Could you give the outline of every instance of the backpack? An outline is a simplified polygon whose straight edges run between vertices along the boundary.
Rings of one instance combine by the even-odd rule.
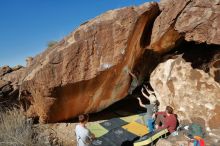
[[[205,132],[204,132],[202,127],[198,124],[194,123],[193,122],[190,126],[189,124],[189,128],[187,133],[188,137],[193,138],[195,137],[193,136],[198,136],[202,138],[204,138]]]

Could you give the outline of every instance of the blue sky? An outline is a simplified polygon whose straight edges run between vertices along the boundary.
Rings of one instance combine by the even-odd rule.
[[[71,32],[76,28],[82,23],[97,16],[106,11],[109,10],[126,6],[137,5],[141,4],[149,0],[0,0],[0,66],[7,65],[14,66],[20,64],[25,66],[25,58],[30,56],[34,56],[45,50],[48,42],[52,40],[59,40]]]

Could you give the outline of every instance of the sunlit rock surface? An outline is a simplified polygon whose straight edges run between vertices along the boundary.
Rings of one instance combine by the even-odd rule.
[[[160,4],[161,13],[156,19],[152,31],[151,42],[148,48],[158,52],[164,52],[168,51],[178,45],[179,41],[182,39],[189,41],[194,41],[198,43],[216,44],[220,44],[220,27],[219,29],[220,23],[220,0],[161,0]]]
[[[0,67],[0,104],[3,105],[10,105],[14,104],[14,101],[18,99],[19,93],[19,86],[21,83],[24,76],[25,70],[25,68],[19,65],[12,68],[8,66],[6,66]]]
[[[159,100],[161,104],[160,107],[161,110],[164,110],[166,105],[171,105],[175,110],[175,112],[178,116],[180,120],[186,120],[191,121],[195,119],[199,120],[200,122],[205,124],[207,130],[220,128],[220,84],[214,80],[214,78],[207,73],[206,74],[203,70],[193,69],[190,62],[186,62],[180,55],[177,59],[170,59],[158,65],[157,67],[151,75],[150,83],[155,90],[157,94]]]
[[[115,102],[123,98],[127,95],[131,80],[131,76],[128,74],[128,70],[132,71],[136,64],[142,57],[145,49],[140,45],[143,40],[142,36],[145,28],[151,30],[152,24],[154,20],[159,13],[159,8],[157,3],[146,3],[138,7],[130,7],[109,11],[83,24],[68,36],[56,45],[48,49],[44,52],[36,56],[28,65],[25,78],[21,87],[22,91],[27,91],[31,94],[25,97],[31,104],[27,112],[29,116],[40,117],[40,122],[53,122],[65,120],[76,116],[83,113],[88,113],[100,111]],[[144,75],[143,65],[138,71],[139,78]],[[149,35],[150,33],[144,34]]]

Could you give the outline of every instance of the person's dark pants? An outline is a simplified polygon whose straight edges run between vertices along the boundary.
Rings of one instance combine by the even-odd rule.
[[[149,132],[153,132],[154,130],[154,120],[152,118],[148,118],[150,119],[147,119],[146,124],[149,130]]]

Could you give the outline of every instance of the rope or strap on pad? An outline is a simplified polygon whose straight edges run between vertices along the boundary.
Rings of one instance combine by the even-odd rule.
[[[147,145],[151,143],[155,140],[159,138],[163,135],[167,134],[169,132],[167,131],[169,130],[165,129],[163,130],[162,130],[158,132],[156,132],[152,134],[148,134],[145,136],[139,139],[138,141],[134,142],[134,146],[142,146]]]

